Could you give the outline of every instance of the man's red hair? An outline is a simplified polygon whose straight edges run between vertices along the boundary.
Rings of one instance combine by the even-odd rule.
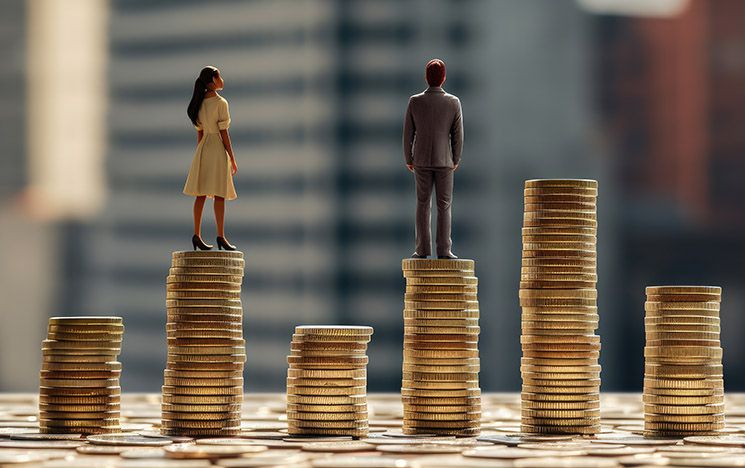
[[[425,71],[426,79],[428,85],[436,87],[440,86],[444,83],[446,75],[446,71],[445,64],[442,60],[438,59],[432,59],[427,63]]]

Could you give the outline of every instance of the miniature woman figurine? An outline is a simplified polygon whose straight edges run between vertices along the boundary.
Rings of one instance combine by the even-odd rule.
[[[209,250],[212,246],[205,243],[201,237],[201,219],[206,197],[214,198],[214,210],[217,229],[217,244],[219,249],[236,250],[235,246],[230,244],[224,236],[224,219],[225,201],[237,198],[232,177],[238,170],[228,131],[230,120],[228,101],[215,92],[224,88],[224,81],[218,69],[212,66],[208,66],[202,69],[195,83],[193,95],[187,109],[188,116],[197,131],[197,146],[183,191],[184,194],[196,197],[193,209],[194,232],[192,243],[194,249]]]

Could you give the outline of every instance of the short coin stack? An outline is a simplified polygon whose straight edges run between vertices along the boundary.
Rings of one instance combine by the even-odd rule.
[[[238,435],[240,429],[243,394],[243,366],[246,358],[242,327],[243,313],[241,301],[241,288],[244,264],[243,254],[238,251],[185,251],[172,253],[172,264],[167,280],[167,330],[168,352],[162,392],[162,432],[167,435],[210,436]]]
[[[596,434],[600,428],[600,367],[599,363],[600,339],[595,333],[599,320],[597,311],[596,238],[597,223],[596,212],[597,182],[593,180],[571,179],[526,180],[524,192],[525,208],[522,235],[523,248],[519,299],[522,309],[522,333],[521,342],[523,354],[521,362],[522,388],[522,430],[527,433],[564,434]]]
[[[369,431],[366,383],[367,347],[373,332],[372,327],[330,325],[326,326],[297,326],[292,337],[291,352],[287,359],[289,364],[287,382],[287,414],[288,432],[292,435],[319,435],[365,437]]]
[[[643,393],[645,428],[645,436],[669,436],[714,435],[724,427],[724,398],[722,352],[720,341],[720,322],[719,315],[721,288],[712,286],[655,286],[646,288],[645,319],[646,336],[644,389]]]
[[[404,411],[403,430],[404,434],[429,434],[471,436],[479,434],[481,418],[481,392],[479,386],[479,372],[480,368],[478,344],[479,330],[479,309],[474,261],[466,259],[404,259],[401,263],[406,284],[405,298],[402,397]]]
[[[53,317],[49,319],[47,339],[42,342],[43,361],[40,376],[39,413],[39,425],[41,433],[63,433],[94,434],[120,431],[120,383],[121,363],[117,361],[120,352],[124,327],[121,317],[84,316],[80,317]]]

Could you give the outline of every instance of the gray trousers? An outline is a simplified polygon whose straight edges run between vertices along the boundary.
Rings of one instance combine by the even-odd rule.
[[[436,248],[438,256],[451,254],[451,205],[453,186],[453,169],[448,167],[438,168],[429,168],[415,167],[416,193],[417,200],[416,211],[416,254],[431,256],[431,236],[430,232],[431,218],[431,203],[433,188],[436,196],[437,214]]]

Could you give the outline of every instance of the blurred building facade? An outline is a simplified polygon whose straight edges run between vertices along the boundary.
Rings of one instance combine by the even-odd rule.
[[[742,6],[735,0],[693,0],[681,16],[668,19],[589,15],[572,0],[379,0],[237,1],[112,0],[109,4],[107,147],[104,155],[107,193],[102,211],[87,220],[16,226],[22,215],[2,213],[17,233],[32,232],[44,247],[31,264],[21,259],[3,266],[4,296],[34,297],[31,284],[20,290],[19,265],[46,285],[44,299],[23,304],[11,317],[26,319],[0,331],[0,350],[15,349],[20,357],[0,352],[0,389],[32,390],[46,315],[115,314],[125,318],[122,383],[126,391],[158,391],[165,362],[165,281],[172,251],[190,248],[192,199],[181,192],[197,139],[185,111],[198,71],[208,63],[221,68],[232,115],[231,134],[240,169],[235,179],[239,199],[227,204],[227,234],[247,255],[244,296],[248,391],[283,389],[289,341],[294,325],[306,323],[360,323],[374,326],[368,384],[371,391],[395,391],[400,384],[403,288],[399,261],[413,251],[414,182],[402,163],[401,125],[408,96],[424,89],[423,66],[432,57],[441,57],[449,66],[445,88],[462,98],[465,128],[464,158],[455,180],[453,250],[462,257],[475,258],[480,279],[482,386],[486,391],[519,389],[520,315],[518,300],[523,180],[531,178],[566,177],[599,179],[599,257],[603,390],[640,390],[642,373],[644,285],[677,282],[714,283],[724,285],[723,332],[728,388],[745,388],[736,359],[743,298],[738,263],[742,249],[738,173],[741,166],[743,93],[737,86],[743,76]],[[12,151],[0,160],[8,199],[23,187],[23,142],[16,137]],[[208,242],[214,238],[211,203],[205,209],[203,233]],[[14,55],[22,47],[3,42],[3,54]],[[23,98],[2,96],[22,113]],[[9,81],[24,76],[23,65],[18,72],[4,70]],[[26,15],[17,0],[17,18]],[[17,22],[2,26],[6,35]]]

